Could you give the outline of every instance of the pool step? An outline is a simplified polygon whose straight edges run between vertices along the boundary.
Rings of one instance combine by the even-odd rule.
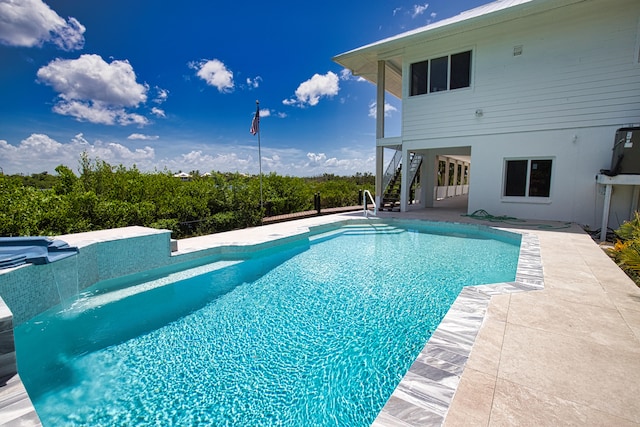
[[[341,228],[337,229],[322,233],[313,235],[309,237],[310,244],[311,243],[319,243],[323,241],[331,239],[340,235],[343,234],[343,230],[344,229]]]
[[[393,226],[386,224],[356,224],[354,225],[348,225],[343,228],[345,235],[355,235],[378,234],[397,234],[405,232],[406,230]]]
[[[310,242],[316,243],[336,237],[340,235],[364,235],[387,234],[397,234],[405,232],[406,230],[385,224],[353,224],[351,225],[345,225],[338,229],[312,236],[309,238]]]

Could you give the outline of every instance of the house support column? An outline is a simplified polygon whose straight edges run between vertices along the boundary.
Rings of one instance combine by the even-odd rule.
[[[445,165],[445,171],[444,178],[443,182],[444,186],[449,186],[450,182],[450,160],[448,157],[444,157]],[[448,196],[448,194],[444,196]]]
[[[423,161],[421,173],[421,197],[420,199],[422,207],[433,207],[435,197],[434,190],[437,186],[438,156],[431,150],[430,150],[423,154]]]
[[[385,118],[384,114],[385,96],[385,88],[386,62],[383,60],[378,61],[377,80],[376,119],[376,162],[375,185],[375,202],[378,207],[382,207],[382,201],[383,191],[382,184],[384,172],[384,147],[378,145],[378,141],[384,138],[385,134]]]
[[[375,193],[374,198],[376,205],[378,209],[382,208],[382,200],[383,196],[382,192],[383,190],[382,186],[384,171],[384,147],[380,146],[376,146],[375,175]]]
[[[600,241],[605,243],[607,236],[607,232],[609,212],[612,192],[612,184],[605,184],[605,194],[603,212],[601,229],[600,234]]]
[[[453,185],[456,186],[458,185],[458,176],[459,178],[458,170],[458,166],[460,163],[459,161],[455,160],[453,162],[454,166],[454,170]]]

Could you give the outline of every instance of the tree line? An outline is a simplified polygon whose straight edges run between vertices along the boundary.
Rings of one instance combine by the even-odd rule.
[[[113,166],[103,160],[90,158],[84,153],[79,161],[78,176],[67,166],[61,165],[56,168],[56,174],[41,173],[28,176],[18,175],[0,175],[0,236],[58,235],[136,225],[171,230],[175,239],[261,225],[263,216],[300,212],[314,209],[314,195],[320,193],[321,208],[360,205],[359,190],[374,190],[374,176],[368,173],[345,177],[328,174],[307,178],[284,176],[273,173],[262,175],[263,207],[260,206],[260,176],[237,173],[213,172],[201,175],[195,170],[187,181],[179,179],[170,171],[143,172],[135,167]]]

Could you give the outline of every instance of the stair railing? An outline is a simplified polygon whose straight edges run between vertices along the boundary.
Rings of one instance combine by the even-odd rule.
[[[368,190],[364,190],[363,193],[363,201],[362,199],[363,206],[363,210],[365,218],[370,214],[374,216],[377,216],[377,206],[373,197],[370,191]],[[373,211],[368,210],[368,201],[370,201],[373,206]]]
[[[382,190],[381,194],[385,194],[385,193],[390,182],[397,170],[402,161],[402,150],[397,150],[393,157],[389,163],[385,172],[383,176],[382,183]]]
[[[408,181],[409,185],[412,185],[420,168],[421,162],[422,164],[423,156],[420,154],[412,153],[410,161],[409,172],[409,177]]]

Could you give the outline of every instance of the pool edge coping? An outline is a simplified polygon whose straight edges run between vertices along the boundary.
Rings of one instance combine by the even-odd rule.
[[[497,295],[544,289],[543,267],[540,255],[540,245],[538,237],[534,234],[509,230],[508,232],[522,235],[515,281],[464,287],[440,323],[371,425],[373,427],[398,426],[405,425],[440,426],[444,423],[477,336],[486,318],[487,310],[492,296]],[[487,227],[493,229],[504,230],[498,227]]]

